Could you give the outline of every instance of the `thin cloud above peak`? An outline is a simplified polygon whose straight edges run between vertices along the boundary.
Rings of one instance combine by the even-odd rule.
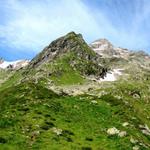
[[[22,58],[30,57],[42,50],[42,48],[58,37],[63,35],[70,31],[74,31],[78,33],[82,33],[87,42],[91,42],[97,39],[102,38],[107,38],[112,41],[114,45],[123,47],[131,49],[146,49],[150,48],[149,40],[150,36],[149,32],[150,26],[149,20],[150,14],[150,2],[143,0],[132,0],[134,1],[125,0],[121,1],[117,0],[110,0],[109,2],[104,0],[91,1],[89,0],[85,1],[77,0],[55,0],[57,1],[45,0],[42,1],[38,0],[21,0],[23,1],[15,0],[6,0],[4,1],[0,1],[0,20],[1,18],[0,27],[0,48],[4,50],[0,52],[0,56],[5,56],[5,48],[9,51],[16,53],[22,53]],[[25,53],[28,53],[28,56],[24,56]]]
[[[97,24],[95,22],[87,11],[85,6],[80,1],[66,0],[58,2],[43,1],[38,3],[32,2],[30,6],[27,4],[23,4],[25,3],[15,0],[11,1],[8,1],[4,3],[7,9],[7,16],[10,16],[4,25],[2,23],[0,26],[0,36],[5,42],[9,44],[10,47],[13,47],[21,50],[22,48],[23,47],[31,50],[38,50],[44,46],[53,39],[72,30],[79,32],[87,33],[87,35],[90,30],[94,32],[99,29],[98,28]],[[72,5],[74,7],[69,7]],[[87,26],[88,23],[88,28]]]

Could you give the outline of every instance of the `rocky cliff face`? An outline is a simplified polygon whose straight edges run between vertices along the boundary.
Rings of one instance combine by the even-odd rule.
[[[107,39],[99,39],[101,40],[97,40],[91,43],[90,46],[94,51],[100,55],[105,58],[113,58],[111,57],[121,58],[128,59],[129,54],[130,56],[130,52],[129,50],[118,47],[114,47]]]
[[[138,68],[149,69],[150,63],[150,56],[144,52],[142,51],[133,51],[126,49],[118,47],[113,46],[107,39],[99,39],[101,40],[97,40],[91,43],[90,46],[93,50],[103,58],[108,59],[111,66],[115,67],[115,68],[119,66],[124,67]]]
[[[57,66],[61,64],[59,71],[59,72],[63,73],[60,70],[63,70],[63,69],[68,63],[67,67],[73,68],[71,69],[80,73],[80,74],[84,76],[88,76],[92,75],[98,77],[100,77],[104,75],[108,68],[104,67],[104,59],[102,58],[89,47],[83,39],[81,34],[77,34],[73,32],[72,32],[54,41],[49,45],[39,54],[30,62],[29,67],[30,69],[34,68],[38,68],[46,64],[49,64]],[[49,71],[53,73],[51,69]],[[55,68],[55,72],[57,72],[56,70]]]

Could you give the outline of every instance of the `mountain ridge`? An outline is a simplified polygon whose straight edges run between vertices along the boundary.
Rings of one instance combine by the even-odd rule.
[[[110,56],[113,57],[113,56],[116,57],[123,57],[123,54],[126,54],[127,56],[137,54],[141,54],[141,56],[145,56],[150,57],[150,55],[144,51],[141,50],[137,51],[130,50],[126,48],[117,47],[113,45],[110,41],[104,38],[96,40],[90,44],[89,45],[93,50],[99,54],[99,55],[104,54],[106,53],[106,55],[108,51],[108,54],[110,50]],[[108,56],[103,56],[106,57],[110,57]]]
[[[37,73],[41,70],[50,76],[49,78],[53,78],[57,79],[61,78],[65,76],[69,76],[68,72],[72,72],[72,76],[82,79],[87,77],[88,76],[92,76],[96,78],[98,78],[103,77],[106,73],[108,68],[107,67],[104,59],[102,58],[91,49],[86,43],[83,38],[81,34],[77,34],[73,32],[71,32],[66,35],[57,39],[49,44],[49,45],[40,52],[36,57],[32,59],[27,68],[32,72],[34,68]]]
[[[102,149],[107,150],[149,150],[150,148],[150,99],[149,91],[150,79],[150,72],[149,57],[142,53],[134,53],[126,59],[122,58],[117,52],[118,59],[112,55],[115,49],[112,48],[105,50],[110,52],[99,55],[87,45],[80,34],[70,33],[54,41],[48,46],[25,67],[16,70],[6,69],[0,69],[0,149],[17,150],[15,149],[28,150],[33,150],[37,149],[46,150],[63,150],[65,149],[70,150],[74,149],[81,150],[98,150]],[[104,58],[105,55],[112,56]],[[111,80],[107,79],[111,76]],[[105,39],[105,44],[108,42]]]

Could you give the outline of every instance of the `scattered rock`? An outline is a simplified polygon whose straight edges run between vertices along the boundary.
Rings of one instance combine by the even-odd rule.
[[[123,131],[119,132],[118,136],[121,137],[123,137],[127,135],[127,132],[126,131]]]
[[[147,119],[150,119],[149,115],[148,117],[147,115]]]
[[[113,96],[118,99],[121,99],[122,97],[118,95]]]
[[[130,91],[129,94],[130,95],[134,98],[136,99],[140,99],[141,98],[141,94],[140,91]]]
[[[121,125],[124,127],[128,126],[130,124],[127,122],[125,122]]]
[[[141,130],[143,134],[148,135],[150,135],[150,131],[149,133],[147,130]]]
[[[40,133],[40,131],[33,131],[31,136],[31,140],[35,140],[35,139]]]
[[[141,143],[138,144],[143,147],[148,148],[145,144]]]
[[[79,106],[75,105],[74,106],[75,109],[79,109]]]
[[[59,129],[55,127],[54,128],[53,126],[52,131],[58,135],[61,135],[63,130],[61,129]]]
[[[107,130],[107,134],[112,135],[114,135],[119,134],[119,130],[117,128],[113,127],[114,128],[110,128]]]
[[[135,145],[133,148],[133,150],[139,150],[141,148],[139,146]]]
[[[130,141],[132,144],[136,144],[138,141],[132,137],[131,136]]]
[[[135,117],[130,118],[133,120],[134,120],[138,119]]]
[[[124,101],[125,105],[128,105],[130,103],[128,101]]]
[[[96,104],[99,103],[95,100],[92,100],[91,102],[92,104]]]
[[[133,97],[134,98],[140,99],[140,96],[138,94],[134,94]]]
[[[126,131],[121,131],[114,127],[113,128],[109,128],[107,131],[107,134],[112,135],[118,135],[120,137],[124,137],[128,134],[127,133]]]
[[[33,135],[37,135],[40,134],[40,131],[35,131],[34,130]]]
[[[145,125],[139,125],[140,130],[141,128],[142,133],[146,135],[150,135],[150,130],[148,126],[147,125],[143,126]]]

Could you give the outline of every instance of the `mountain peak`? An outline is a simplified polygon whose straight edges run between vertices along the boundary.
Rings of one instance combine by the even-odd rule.
[[[117,55],[117,51],[114,50],[114,46],[106,39],[99,39],[95,41],[90,44],[90,46],[95,52],[104,57],[111,57]]]
[[[99,39],[91,43],[91,47],[94,48],[95,48],[99,49],[97,48],[102,49],[108,49],[109,47],[109,49],[113,47],[113,44],[112,46],[111,41],[110,43],[107,39],[103,38],[104,39]]]
[[[80,34],[78,34],[73,31],[72,31],[68,33],[63,37],[74,37],[72,36],[83,38],[82,35],[83,34],[78,33]]]
[[[65,35],[66,37],[73,36],[77,36],[79,34],[77,34],[73,31],[70,32]]]
[[[59,38],[51,42],[48,46],[44,48],[42,52],[39,54],[31,61],[30,66],[31,67],[37,66],[43,63],[44,62],[55,60],[53,59],[60,56],[70,51],[78,51],[79,49],[82,50],[88,51],[88,50],[93,54],[95,54],[96,53],[92,50],[90,48],[86,43],[83,38],[81,34],[76,34],[75,32],[71,32],[67,34],[66,35]],[[87,47],[86,50],[84,50],[86,49],[81,47],[85,46]]]
[[[104,38],[105,39],[100,39],[95,41],[90,44],[90,46],[94,51],[100,55],[105,58],[119,58],[128,59],[129,54],[130,56],[130,52],[129,50],[118,47],[113,46],[108,40]]]
[[[98,78],[102,77],[106,72],[106,68],[103,63],[104,63],[104,60],[90,48],[84,40],[81,34],[77,34],[74,32],[70,32],[64,36],[59,38],[52,42],[46,47],[45,46],[44,50],[33,59],[28,66],[31,71],[34,67],[37,71],[39,70],[43,70],[47,74],[52,74],[53,76],[58,78],[58,73],[61,79],[62,76],[67,76],[68,72],[72,72],[72,76],[76,76],[78,73],[78,77],[82,78],[83,76],[85,77],[90,76]]]
[[[102,39],[98,39],[93,42],[94,44],[94,42],[105,43],[110,43],[111,45],[111,43],[108,39],[104,38],[100,38]]]

